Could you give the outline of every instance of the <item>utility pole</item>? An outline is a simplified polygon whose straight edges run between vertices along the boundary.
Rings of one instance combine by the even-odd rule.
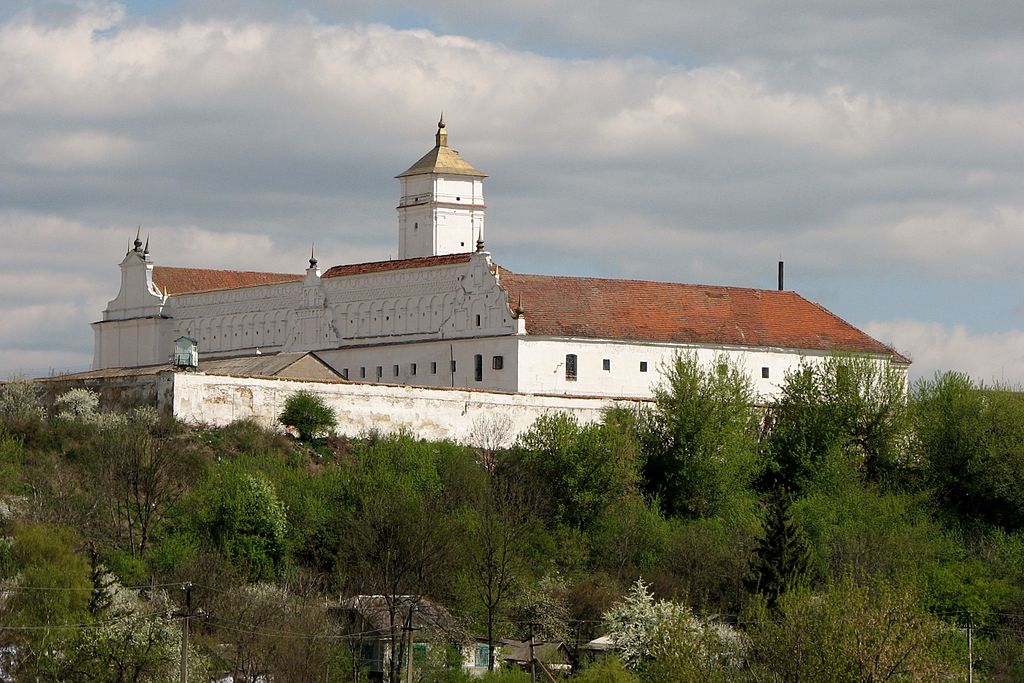
[[[180,683],[187,683],[188,679],[188,652],[189,630],[189,621],[192,609],[191,601],[192,589],[192,585],[189,581],[182,585],[185,592],[185,608],[182,614],[182,631],[180,661]]]
[[[973,654],[972,631],[972,620],[971,613],[968,612],[967,628],[968,642],[968,683],[973,683]]]
[[[530,627],[529,647],[530,667],[531,683],[536,683],[536,666],[535,647],[534,628],[534,624],[531,622]]]

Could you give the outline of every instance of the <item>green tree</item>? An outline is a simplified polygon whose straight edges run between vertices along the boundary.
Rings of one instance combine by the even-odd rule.
[[[631,417],[627,411],[616,410],[607,412],[602,423],[581,425],[574,417],[564,413],[546,414],[537,419],[530,429],[520,437],[518,447],[508,466],[519,469],[528,480],[525,484],[543,490],[555,521],[581,528],[589,526],[608,504],[634,494],[636,490],[638,449]]]
[[[765,533],[755,548],[754,555],[746,583],[749,592],[766,596],[768,607],[775,608],[779,597],[789,590],[806,583],[810,579],[811,559],[811,549],[804,531],[793,519],[790,513],[789,498],[782,492],[777,492],[769,498],[766,507]]]
[[[655,389],[655,408],[645,423],[643,442],[646,458],[643,470],[645,492],[658,500],[666,515],[696,518],[713,516],[746,492],[757,470],[757,415],[752,406],[753,398],[750,380],[740,368],[723,357],[706,367],[700,364],[695,354],[677,354],[663,371],[663,381]]]
[[[828,485],[829,478],[849,465],[861,472],[869,481],[885,481],[904,464],[909,436],[910,423],[904,371],[887,362],[861,357],[833,356],[819,362],[805,362],[786,376],[781,394],[770,407],[769,431],[765,447],[766,468],[760,479],[761,491],[769,491],[781,487],[800,494],[817,483]]]
[[[312,441],[333,429],[337,423],[336,415],[333,409],[327,405],[322,397],[309,391],[301,390],[289,396],[285,401],[285,407],[278,419],[281,424],[292,427],[296,430],[303,441]]]
[[[763,605],[754,608],[747,616],[751,655],[750,667],[756,681],[797,681],[841,683],[954,680],[963,676],[966,653],[959,649],[958,635],[922,609],[914,591],[879,580],[857,583],[848,573],[835,582],[825,594],[815,594],[806,589],[791,591],[780,597],[777,612],[769,612]]]
[[[279,573],[285,557],[287,522],[286,510],[281,502],[271,481],[263,473],[247,471],[235,463],[226,462],[217,466],[203,483],[197,486],[189,497],[181,500],[179,509],[187,510],[186,526],[193,535],[207,542],[215,549],[244,577],[252,581],[270,578]]]
[[[976,386],[965,374],[946,373],[915,385],[913,403],[918,453],[926,469],[926,481],[933,489],[940,503],[959,515],[1005,526],[1010,529],[1024,528],[1024,491],[1020,485],[1020,475],[1024,470],[1024,394]]]

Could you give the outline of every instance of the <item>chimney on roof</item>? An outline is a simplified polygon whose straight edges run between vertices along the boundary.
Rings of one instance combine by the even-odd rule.
[[[781,259],[778,263],[778,290],[783,292],[784,288],[784,263]]]

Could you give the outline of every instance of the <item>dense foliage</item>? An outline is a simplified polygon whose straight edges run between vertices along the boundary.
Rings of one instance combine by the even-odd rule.
[[[838,357],[801,366],[786,378],[779,400],[761,406],[743,374],[723,358],[706,365],[682,355],[665,370],[655,400],[645,410],[612,409],[595,425],[559,413],[545,416],[508,448],[496,438],[474,448],[397,434],[345,439],[329,436],[334,418],[300,393],[290,398],[280,422],[296,427],[300,440],[243,420],[223,429],[186,428],[145,409],[109,412],[86,390],[73,390],[46,407],[35,385],[18,380],[0,386],[0,668],[22,680],[176,680],[182,618],[190,615],[190,681],[233,675],[239,680],[355,680],[365,645],[328,608],[351,595],[380,595],[386,607],[384,630],[401,646],[387,663],[386,679],[401,679],[407,611],[403,596],[425,596],[451,611],[462,634],[495,645],[503,638],[564,641],[572,656],[572,675],[583,681],[919,681],[965,678],[968,662],[965,626],[971,624],[976,680],[1010,681],[1024,679],[1024,492],[1024,396],[950,372],[907,388],[900,373],[863,359]],[[414,660],[419,681],[464,681],[452,649],[441,642]],[[606,634],[616,651],[596,661],[576,646]],[[520,671],[494,671],[490,681],[528,681]]]

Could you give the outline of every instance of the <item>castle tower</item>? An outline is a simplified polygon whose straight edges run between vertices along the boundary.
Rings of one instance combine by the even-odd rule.
[[[407,170],[397,177],[401,184],[401,198],[397,209],[399,216],[399,255],[401,259],[470,252],[474,251],[477,241],[484,239],[484,222],[485,206],[482,191],[484,174],[462,159],[458,152],[448,146],[447,133],[442,113],[435,139],[435,147]]]

